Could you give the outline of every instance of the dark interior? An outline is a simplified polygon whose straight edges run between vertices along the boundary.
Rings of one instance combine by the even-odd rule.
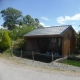
[[[38,39],[38,41],[39,49],[40,53],[44,53],[48,50],[49,42],[49,38],[42,38]]]
[[[54,42],[51,41],[52,38],[40,38],[38,39],[37,39],[39,50],[40,53],[46,53],[47,51],[57,53],[59,53],[59,55],[62,55],[62,39],[60,38],[56,38],[56,41]],[[61,39],[61,41],[58,40]],[[60,45],[59,43],[60,41]]]

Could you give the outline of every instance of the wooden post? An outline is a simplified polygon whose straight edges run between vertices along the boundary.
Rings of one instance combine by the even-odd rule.
[[[34,63],[34,54],[32,50],[32,55],[33,61]]]
[[[22,49],[21,51],[21,59],[22,57]]]
[[[13,46],[12,48],[12,56],[13,54]]]
[[[53,61],[53,53],[52,55],[52,63]]]
[[[13,47],[11,45],[10,49],[11,49],[10,55],[12,56],[13,52]]]
[[[70,55],[70,47],[69,49],[69,57]]]
[[[11,52],[11,46],[10,49],[10,57],[11,55],[12,50]]]

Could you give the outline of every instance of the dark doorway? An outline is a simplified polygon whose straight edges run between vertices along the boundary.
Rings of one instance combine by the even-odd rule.
[[[49,38],[42,38],[38,39],[39,51],[40,53],[44,53],[48,50],[49,42]]]

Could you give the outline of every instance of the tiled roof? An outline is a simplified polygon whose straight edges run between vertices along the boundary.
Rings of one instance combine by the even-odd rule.
[[[48,35],[62,35],[65,31],[71,27],[73,26],[69,25],[64,25],[62,26],[57,26],[47,27],[36,29],[24,35],[25,36],[35,36]]]

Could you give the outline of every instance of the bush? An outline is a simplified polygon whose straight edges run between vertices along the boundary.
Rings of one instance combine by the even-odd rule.
[[[22,39],[18,38],[13,44],[13,48],[19,50],[24,50],[24,43],[25,43],[24,39]]]
[[[0,49],[1,47],[1,40],[0,42]]]
[[[0,53],[2,53],[3,49],[2,51],[1,44],[1,40],[0,43]]]
[[[2,36],[1,47],[1,48],[5,50],[9,48],[10,48],[11,44],[11,41],[9,36],[7,32],[5,31]]]

